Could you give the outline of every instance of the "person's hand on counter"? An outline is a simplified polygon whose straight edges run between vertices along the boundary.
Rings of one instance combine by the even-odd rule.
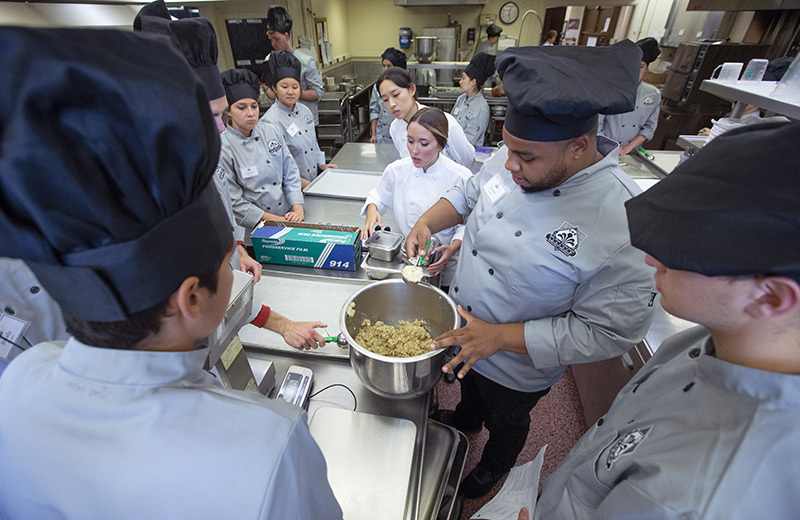
[[[249,256],[244,245],[238,244],[238,250],[240,269],[243,272],[252,274],[254,279],[254,283],[258,283],[260,281],[262,272],[262,264]]]
[[[302,204],[294,204],[291,211],[285,214],[285,219],[290,222],[304,222],[304,209]]]
[[[434,276],[440,273],[445,267],[454,254],[460,249],[462,240],[455,239],[451,244],[437,247],[433,252],[442,252],[441,258],[427,268],[429,273]]]
[[[331,169],[338,169],[338,166],[335,164],[323,164],[318,167],[322,170]]]
[[[377,139],[375,135],[371,135],[369,139],[369,143],[374,144],[375,144]]]
[[[464,361],[464,365],[457,375],[459,379],[463,378],[476,362],[489,357],[501,350],[527,354],[527,350],[524,338],[524,323],[500,324],[492,324],[474,317],[459,305],[457,309],[458,313],[466,322],[465,326],[445,333],[434,339],[431,348],[438,349],[453,346],[461,346],[460,351],[446,364],[441,368],[444,373],[453,373],[456,367]]]
[[[308,350],[317,348],[325,345],[324,337],[314,329],[327,327],[327,325],[319,321],[295,322],[273,311],[272,311],[264,327],[281,335],[286,343],[293,348],[300,350]]]
[[[382,217],[374,203],[370,203],[367,208],[365,222],[363,228],[362,227],[361,239],[364,240],[371,236],[376,225],[382,226]]]

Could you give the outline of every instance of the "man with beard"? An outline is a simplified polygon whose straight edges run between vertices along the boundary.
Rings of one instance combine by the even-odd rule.
[[[634,106],[641,50],[628,40],[607,48],[537,47],[509,49],[497,58],[497,68],[510,99],[503,131],[505,144],[475,176],[450,191],[421,217],[407,239],[407,254],[413,258],[432,233],[466,221],[462,258],[449,294],[457,301],[465,326],[434,339],[433,348],[460,346],[459,352],[442,370],[452,374],[463,361],[459,374],[462,398],[455,410],[439,410],[433,418],[467,432],[479,431],[484,424],[491,433],[478,465],[464,480],[460,490],[466,498],[483,497],[512,466],[525,443],[530,425],[530,410],[559,378],[567,365],[608,359],[623,354],[644,336],[652,318],[654,299],[653,270],[644,263],[644,254],[631,246],[628,236],[624,202],[641,191],[618,165],[618,144],[596,134],[597,115],[629,112]]]

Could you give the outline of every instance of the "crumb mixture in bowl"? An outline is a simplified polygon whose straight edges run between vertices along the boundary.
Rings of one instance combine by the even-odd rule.
[[[362,327],[355,340],[360,346],[380,355],[395,357],[411,357],[427,353],[431,351],[432,338],[429,332],[424,328],[425,322],[421,320],[415,320],[411,322],[400,320],[398,326],[388,325],[381,321],[376,321],[373,325],[369,319],[365,319],[362,323]]]

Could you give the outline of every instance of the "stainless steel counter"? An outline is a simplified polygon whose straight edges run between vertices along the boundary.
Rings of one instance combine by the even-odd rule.
[[[351,142],[345,144],[333,158],[330,163],[336,164],[341,169],[382,173],[387,165],[401,158],[393,143],[355,143]]]

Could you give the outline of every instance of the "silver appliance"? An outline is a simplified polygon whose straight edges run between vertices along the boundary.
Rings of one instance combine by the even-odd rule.
[[[433,28],[424,28],[421,33],[425,36],[432,36],[436,37],[435,62],[451,62],[458,61],[460,37],[460,26],[457,25],[453,27]],[[436,69],[437,85],[442,86],[453,86],[457,83],[461,76],[461,72],[453,69]]]

